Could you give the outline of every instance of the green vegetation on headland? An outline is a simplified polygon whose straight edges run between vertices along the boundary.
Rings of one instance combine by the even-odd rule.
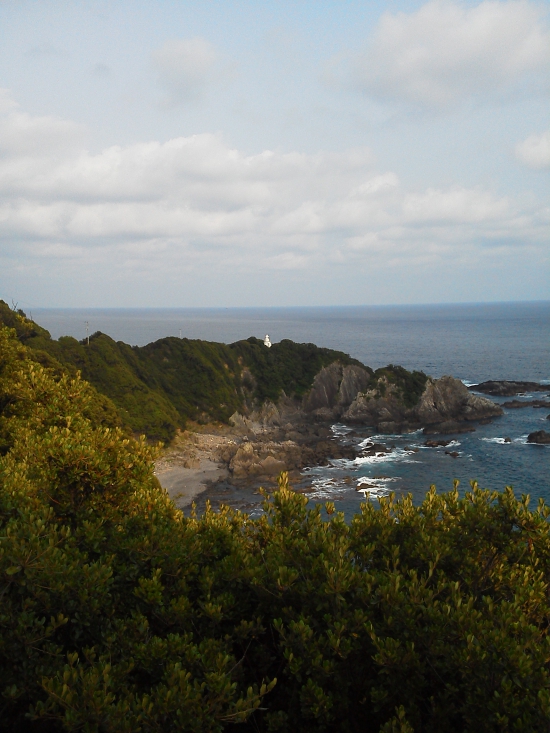
[[[216,733],[227,729],[263,733],[442,733],[547,732],[550,713],[549,593],[550,563],[549,509],[542,503],[533,512],[509,490],[499,494],[475,487],[462,499],[456,489],[440,496],[432,489],[418,508],[408,499],[364,505],[348,526],[332,504],[308,511],[306,498],[292,491],[281,476],[280,489],[265,505],[265,516],[255,520],[229,509],[186,518],[176,509],[153,475],[154,448],[104,424],[92,407],[98,396],[94,388],[79,378],[42,366],[40,354],[23,346],[13,330],[0,328],[0,635],[0,730],[12,733],[188,733]]]
[[[187,420],[226,422],[233,413],[270,400],[274,402],[283,394],[300,400],[310,388],[317,373],[324,367],[336,361],[344,365],[356,365],[365,368],[375,382],[382,376],[397,385],[405,403],[409,408],[418,401],[426,381],[426,375],[390,365],[374,372],[342,352],[284,340],[267,349],[261,340],[254,337],[228,345],[204,341],[167,337],[143,347],[132,347],[98,332],[90,337],[89,344],[66,336],[54,341],[47,331],[0,301],[0,322],[16,329],[19,338],[45,366],[64,367],[74,376],[77,371],[111,402],[102,401],[96,407],[110,413],[115,405],[120,424],[136,434],[145,434],[149,439],[170,441],[178,427],[184,427]],[[106,420],[113,425],[113,416],[107,413]]]

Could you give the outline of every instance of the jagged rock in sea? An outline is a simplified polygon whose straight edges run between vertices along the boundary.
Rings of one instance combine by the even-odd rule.
[[[544,430],[540,430],[531,433],[528,435],[527,442],[533,444],[539,444],[543,445],[546,444],[550,444],[550,434]]]
[[[352,459],[356,457],[355,449],[350,446],[343,446],[333,439],[327,440],[307,440],[301,444],[291,440],[278,441],[270,440],[264,440],[246,441],[237,446],[229,446],[220,454],[220,458],[227,464],[234,479],[245,479],[259,477],[272,477],[277,475],[282,471],[290,471],[314,465],[325,465],[330,459],[347,458]]]

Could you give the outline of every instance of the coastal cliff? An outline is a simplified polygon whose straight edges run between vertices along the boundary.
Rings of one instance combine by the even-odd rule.
[[[236,429],[255,435],[281,427],[290,438],[312,433],[311,425],[341,421],[371,426],[381,433],[406,432],[420,427],[456,431],[465,423],[501,415],[501,409],[487,398],[472,395],[459,380],[449,377],[433,380],[423,373],[391,364],[375,371],[342,352],[284,340],[267,349],[259,339],[253,337],[229,345],[204,341],[167,337],[142,347],[128,345],[99,332],[82,342],[67,336],[54,341],[46,330],[0,300],[0,321],[16,330],[17,336],[33,353],[37,360],[59,372],[80,373],[101,395],[105,424],[121,424],[129,431],[169,442],[190,421],[232,423]]]
[[[460,432],[467,423],[493,418],[502,414],[502,409],[489,399],[471,393],[461,381],[450,376],[432,379],[420,372],[408,372],[402,368],[391,365],[375,372],[359,366],[335,362],[316,374],[311,388],[299,402],[289,400],[285,395],[276,403],[266,403],[248,415],[234,414],[231,419],[233,424],[247,427],[257,434],[263,428],[298,425],[310,422],[330,422],[339,421],[373,427],[378,433],[389,434],[407,432],[421,428],[438,432]]]

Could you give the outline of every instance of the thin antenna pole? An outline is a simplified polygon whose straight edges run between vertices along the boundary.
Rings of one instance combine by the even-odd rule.
[[[180,327],[179,332],[179,337],[181,340],[182,336],[182,330]]]
[[[87,321],[85,322],[86,328],[86,335],[87,345],[89,345],[89,322]]]

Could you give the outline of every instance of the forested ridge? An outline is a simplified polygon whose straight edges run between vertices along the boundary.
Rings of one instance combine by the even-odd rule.
[[[508,488],[502,493],[484,491],[474,485],[462,499],[456,488],[445,495],[430,489],[421,507],[391,498],[365,504],[348,525],[332,504],[310,510],[305,497],[293,492],[282,475],[279,490],[265,504],[265,515],[255,520],[230,509],[187,517],[176,509],[153,475],[154,448],[105,423],[94,388],[77,376],[39,363],[40,355],[24,346],[14,330],[1,328],[0,339],[0,729],[8,731],[210,732],[231,729],[259,732],[377,732],[547,731],[550,717],[550,644],[548,640],[550,556],[548,508],[542,503],[533,511]]]
[[[426,375],[393,365],[374,371],[344,353],[310,344],[298,344],[286,339],[267,349],[261,340],[253,337],[229,345],[205,341],[167,337],[141,347],[131,346],[99,332],[90,336],[89,343],[66,336],[54,340],[46,330],[0,300],[0,322],[15,329],[19,339],[44,366],[64,370],[73,375],[78,372],[102,394],[101,406],[105,413],[105,424],[118,424],[136,435],[145,434],[149,439],[170,441],[178,428],[184,428],[188,420],[203,422],[216,421],[226,422],[233,413],[269,401],[275,402],[283,394],[298,400],[306,394],[320,370],[336,361],[345,366],[352,364],[363,368],[373,377],[373,384],[388,379],[399,385],[405,404],[410,407],[417,402],[426,382]]]

